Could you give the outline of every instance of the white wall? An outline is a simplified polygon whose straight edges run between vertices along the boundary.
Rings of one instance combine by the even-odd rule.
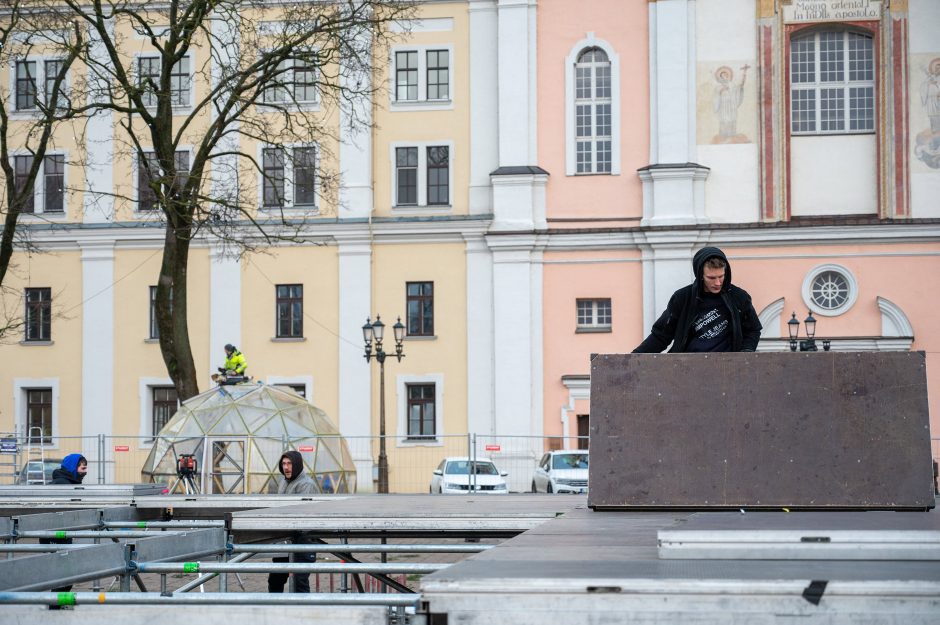
[[[860,135],[814,136],[791,136],[791,215],[873,214],[877,212],[877,177],[875,169],[876,137],[872,134]]]

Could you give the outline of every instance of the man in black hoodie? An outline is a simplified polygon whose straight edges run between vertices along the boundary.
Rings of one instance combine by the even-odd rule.
[[[49,485],[77,485],[81,484],[87,473],[87,460],[82,454],[74,453],[66,456],[61,463],[60,467],[54,470]],[[40,538],[40,544],[72,544],[72,538]],[[67,592],[71,591],[72,585],[68,585],[52,589],[53,592]],[[49,609],[58,609],[58,605],[51,605]]]
[[[289,450],[280,457],[278,465],[281,476],[270,492],[278,494],[312,494],[320,492],[312,478],[305,472],[303,459],[300,453],[294,450]],[[285,573],[270,573],[268,579],[268,593],[282,593],[290,575]],[[273,562],[282,562],[311,563],[316,562],[316,553],[305,553],[299,552],[289,556],[279,556],[273,558]],[[295,573],[293,591],[299,593],[310,593],[309,573]],[[293,534],[291,542],[295,544],[308,544],[314,541],[301,532]]]
[[[731,268],[726,256],[718,247],[704,247],[693,256],[694,283],[676,291],[670,299],[666,309],[654,324],[648,337],[634,349],[634,353],[660,353],[671,343],[670,353],[693,352],[736,352],[756,350],[762,327],[748,293],[731,283]]]

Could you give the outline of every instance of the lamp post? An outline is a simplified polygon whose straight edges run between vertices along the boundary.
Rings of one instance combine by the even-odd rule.
[[[385,387],[384,364],[386,356],[383,345],[385,323],[381,322],[380,315],[377,315],[374,323],[368,318],[362,329],[365,346],[364,356],[368,363],[373,358],[378,361],[380,368],[380,403],[378,475],[378,493],[388,493],[388,462],[386,453],[385,434]],[[395,356],[399,362],[404,357],[402,344],[405,332],[405,328],[399,319],[393,326],[395,345]]]
[[[804,322],[807,339],[798,342],[799,330],[800,323],[796,318],[796,314],[794,311],[791,318],[787,323],[788,327],[790,351],[795,352],[798,345],[801,352],[812,351],[818,351],[815,339],[816,327],[817,322],[810,311]],[[830,351],[831,342],[828,338],[822,341],[824,351]]]

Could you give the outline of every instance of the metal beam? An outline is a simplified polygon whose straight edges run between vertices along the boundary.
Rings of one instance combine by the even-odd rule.
[[[47,590],[51,588],[125,573],[127,568],[123,545],[114,543],[99,545],[90,545],[82,549],[72,550],[0,561],[0,590],[14,591]]]

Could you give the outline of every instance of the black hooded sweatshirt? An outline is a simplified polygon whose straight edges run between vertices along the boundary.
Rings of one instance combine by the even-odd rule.
[[[635,349],[633,353],[659,353],[672,343],[669,353],[687,352],[691,336],[691,331],[700,302],[705,296],[703,276],[705,262],[711,258],[720,258],[726,262],[726,273],[720,296],[730,315],[732,333],[730,351],[756,351],[762,327],[748,293],[732,284],[731,266],[723,252],[718,247],[705,247],[697,252],[692,261],[695,278],[693,283],[676,291],[670,299],[666,309],[653,325],[650,335]]]

